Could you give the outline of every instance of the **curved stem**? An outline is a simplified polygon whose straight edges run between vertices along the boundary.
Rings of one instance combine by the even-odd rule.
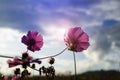
[[[9,58],[13,58],[15,57],[8,56],[0,55],[0,57]]]
[[[60,53],[50,56],[39,58],[36,59],[45,59],[51,57],[55,57],[63,53],[67,48],[65,48],[65,49],[60,52]],[[0,57],[7,58],[13,58],[15,57],[8,56],[0,55]],[[28,50],[27,51],[28,53]]]
[[[60,52],[60,53],[50,56],[39,58],[36,59],[44,59],[52,57],[55,57],[63,53],[67,48],[67,47]],[[1,55],[0,56],[0,57],[9,58],[15,58],[13,57]],[[33,68],[29,66],[28,67],[34,70],[39,71],[38,69]],[[28,50],[27,51],[28,53]]]
[[[50,56],[39,58],[36,59],[44,59],[52,57],[55,57],[63,53],[67,48],[65,48],[65,49],[60,52],[60,53]],[[30,68],[37,71],[39,71],[39,70],[34,68],[34,69],[32,67],[28,66]]]
[[[75,73],[74,80],[78,80],[76,78],[77,71],[76,73],[76,61],[75,52],[73,51],[74,63],[74,69]]]
[[[65,49],[60,52],[60,53],[50,56],[39,58],[36,59],[44,59],[52,57],[55,57],[63,53],[67,48],[65,48]]]

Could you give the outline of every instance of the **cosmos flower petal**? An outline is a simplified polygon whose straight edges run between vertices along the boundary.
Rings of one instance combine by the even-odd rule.
[[[64,41],[68,43],[69,41],[70,43],[69,39],[70,40],[68,36],[69,35],[64,35]]]
[[[43,42],[40,42],[36,43],[36,45],[39,49],[40,46],[40,49],[43,45]]]
[[[80,45],[79,46],[85,50],[89,47],[90,44],[87,42],[83,42],[79,43]]]
[[[88,35],[85,33],[80,37],[77,39],[81,42],[88,42],[89,40],[89,39]]]
[[[80,52],[87,49],[89,46],[89,41],[88,43],[89,39],[89,36],[79,27],[73,27],[75,28],[71,28],[65,33],[64,37],[64,41],[69,50],[77,52]]]
[[[83,51],[83,48],[79,47],[78,46],[75,50],[75,52],[79,52]]]
[[[36,31],[28,31],[27,37],[28,36],[30,38],[35,38],[38,34],[38,32]]]
[[[16,75],[14,75],[11,80],[20,80],[20,77]]]
[[[75,27],[74,33],[73,34],[75,39],[77,39],[81,37],[84,33],[82,29],[78,27]]]
[[[37,31],[28,31],[27,35],[22,37],[22,44],[23,42],[26,46],[27,44],[27,49],[33,51],[33,52],[36,51],[40,50],[43,45],[43,38],[41,34],[40,33],[39,35]],[[39,42],[39,47],[38,45]],[[36,47],[36,45],[37,45],[37,46]]]
[[[26,48],[34,52],[35,50],[34,46],[29,46]],[[36,49],[36,51],[37,51],[37,50]]]
[[[34,50],[40,50],[39,46],[35,45],[34,48]]]
[[[21,42],[27,45],[28,41],[28,37],[26,36],[24,36],[23,35],[22,40]]]
[[[72,28],[70,28],[67,33],[67,35],[69,39],[73,39],[74,37],[73,33],[75,33],[73,32],[77,31]]]
[[[43,41],[43,39],[42,35],[39,34],[39,35],[35,37],[35,40],[38,41]]]
[[[18,57],[14,57],[13,61],[9,59],[7,62],[10,68],[11,67],[12,67],[22,64],[22,62]]]

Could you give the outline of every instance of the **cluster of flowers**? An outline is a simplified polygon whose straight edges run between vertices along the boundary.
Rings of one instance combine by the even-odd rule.
[[[27,69],[27,67],[30,67],[32,69],[39,71],[39,74],[41,78],[42,74],[45,74],[46,77],[50,79],[54,79],[55,75],[55,70],[53,66],[51,65],[54,64],[55,59],[51,57],[48,59],[48,61],[50,65],[50,66],[47,67],[47,68],[44,66],[40,67],[39,70],[35,69],[35,64],[33,64],[30,66],[30,58],[32,57],[29,57],[28,53],[23,53],[22,56],[22,60],[24,61],[21,62],[20,58],[19,60],[17,58],[12,61],[8,60],[9,67],[13,67],[17,65],[23,65],[21,66],[25,69],[21,72],[20,68],[16,68],[14,71],[14,74],[11,78],[7,76],[2,77],[5,79],[3,80],[27,80],[28,76],[31,74]],[[36,61],[38,60],[34,61],[33,59],[33,62],[37,62],[39,64],[42,62],[40,61]],[[16,60],[17,60],[19,61],[15,61]],[[19,62],[20,60],[20,63],[17,62]],[[12,65],[15,64],[14,66]]]
[[[23,53],[22,52],[22,57],[14,57],[13,60],[10,60],[10,58],[7,62],[9,66],[9,67],[13,67],[19,65],[23,65],[21,66],[25,69],[24,70],[22,73],[21,77],[24,78],[29,75],[30,75],[30,74],[27,69],[27,67],[29,67],[35,70],[39,71],[40,75],[43,73],[47,74],[45,75],[48,76],[49,76],[49,73],[51,73],[53,78],[53,75],[55,75],[55,70],[53,66],[51,65],[51,66],[47,68],[46,69],[43,65],[39,70],[35,69],[35,64],[34,64],[31,66],[30,67],[30,63],[36,63],[41,64],[41,59],[45,59],[48,58],[50,59],[49,62],[51,64],[53,64],[55,60],[54,59],[53,57],[57,56],[64,52],[67,49],[74,52],[80,52],[87,49],[89,46],[89,38],[87,34],[79,27],[74,27],[69,29],[68,30],[65,34],[64,37],[64,41],[67,47],[68,48],[66,48],[58,54],[52,55],[54,56],[49,56],[41,58],[33,59],[34,58],[30,56],[28,52],[29,50],[33,52],[38,51],[42,48],[43,44],[43,36],[36,31],[28,31],[27,35],[25,35],[21,38],[21,42],[25,44],[27,47],[27,51]],[[18,67],[14,72],[15,76],[13,76],[12,80],[19,80],[20,75],[19,77],[18,75],[20,74],[20,70]],[[76,64],[75,66],[75,75],[76,73]],[[5,80],[7,80],[6,78]],[[23,78],[22,80],[24,80]],[[75,56],[74,57],[75,59]]]

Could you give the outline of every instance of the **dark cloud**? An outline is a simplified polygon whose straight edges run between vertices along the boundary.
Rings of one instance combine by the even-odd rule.
[[[38,30],[41,27],[40,24],[42,24],[42,22],[47,22],[45,23],[53,22],[57,20],[62,18],[62,19],[66,18],[68,21],[68,19],[76,23],[77,25],[78,21],[79,20],[75,20],[79,17],[77,15],[76,18],[73,14],[73,16],[66,13],[80,14],[78,13],[80,13],[82,17],[83,15],[84,17],[84,13],[76,12],[76,11],[69,9],[71,8],[76,9],[77,7],[80,8],[80,7],[82,8],[86,8],[88,6],[90,7],[92,5],[98,2],[94,0],[73,0],[75,1],[71,0],[35,0],[37,1],[31,0],[10,0],[12,1],[6,0],[1,0],[0,3],[0,24],[1,28],[2,26],[4,27],[8,27],[21,30],[22,31],[27,31],[29,29],[34,29]],[[86,17],[82,18],[84,19]],[[39,22],[39,25],[37,23]],[[41,31],[43,30],[41,29],[40,29]],[[63,10],[61,11],[58,10]],[[36,26],[33,26],[34,25]]]
[[[105,1],[103,0],[69,0],[34,0],[36,1],[32,0],[10,0],[12,1],[6,0],[1,0],[0,3],[0,26],[3,27],[8,27],[20,30],[22,31],[26,31],[30,29],[39,30],[43,32],[44,32],[41,27],[47,27],[45,26],[41,26],[43,22],[44,23],[46,24],[53,23],[57,23],[58,20],[58,23],[60,19],[61,19],[74,23],[76,25],[80,25],[82,26],[87,24],[88,26],[91,23],[96,23],[95,21],[101,22],[99,20],[99,17],[95,16],[96,12],[99,14],[101,13],[96,11],[97,10],[99,11],[101,11],[95,8],[96,10],[91,11],[92,13],[93,11],[92,15],[90,15],[86,12],[88,11],[96,5],[100,5],[102,1],[103,2]],[[104,16],[100,16],[101,19]],[[104,12],[103,9],[101,12]],[[95,14],[93,14],[94,12]]]
[[[107,27],[110,26],[114,25],[120,22],[120,21],[112,19],[108,19],[103,21],[103,26]]]
[[[75,1],[71,0],[50,0],[52,1],[48,0],[43,0],[39,1],[39,0],[36,2],[41,2],[42,4],[43,5],[47,7],[45,8],[53,9],[57,9],[63,7],[61,8],[65,8],[68,7],[66,8],[70,7],[77,8],[78,7],[87,8],[95,4],[100,2],[100,0],[95,1],[97,0],[73,0]],[[34,2],[34,1],[33,0],[33,2]]]
[[[118,24],[116,24],[116,25],[109,28],[108,29],[107,36],[108,34],[109,40],[111,41],[111,45],[113,43],[115,44],[113,46],[120,49],[120,36],[119,38],[120,30],[119,32],[120,28],[120,23]]]
[[[40,25],[36,24],[38,15],[35,15],[38,13],[35,13],[33,8],[31,7],[35,5],[36,4],[31,5],[25,1],[22,0],[18,1],[14,0],[10,1],[6,0],[1,0],[0,3],[0,26],[3,27],[7,27],[20,30],[21,31],[35,30],[39,30],[42,31],[42,28],[41,30]]]
[[[95,50],[102,51],[102,53],[106,53],[107,49],[108,51],[111,45],[110,41],[108,39],[105,31],[104,30],[100,30],[100,33],[99,31],[96,35],[95,33],[95,39],[94,37],[95,41],[95,44],[97,44],[93,46],[95,46]]]
[[[73,6],[74,7],[76,8],[77,7],[89,8],[95,4],[102,2],[99,0],[95,1],[97,0],[70,0],[70,2]]]
[[[120,48],[120,36],[119,38],[120,30],[119,32],[120,28],[120,23],[113,25],[110,27],[98,27],[98,28],[96,27],[95,29],[91,29],[91,31],[89,28],[90,33],[89,31],[90,34],[91,46],[88,50],[88,53],[89,57],[93,58],[95,58],[90,55],[95,55],[97,56],[97,60],[99,60],[103,59],[110,54],[111,54],[115,51],[117,51],[117,54],[119,54]]]

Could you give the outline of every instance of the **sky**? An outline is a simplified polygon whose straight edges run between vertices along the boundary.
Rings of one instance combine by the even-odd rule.
[[[102,70],[120,70],[120,59],[119,61],[120,53],[120,36],[119,38],[120,30],[120,0],[0,0],[0,55],[13,56],[21,56],[22,52],[26,51],[26,47],[25,45],[21,43],[21,38],[24,34],[25,36],[29,30],[35,30],[39,32],[39,33],[43,35],[44,43],[43,48],[39,51],[34,52],[29,52],[31,56],[35,58],[39,58],[45,56],[53,55],[58,53],[63,50],[66,46],[64,42],[64,34],[66,30],[72,27],[81,27],[89,36],[90,47],[86,50],[85,51],[76,53],[77,63],[77,73],[81,73],[89,71]],[[70,72],[74,73],[73,58],[72,52],[67,50],[64,53],[56,57],[55,58],[55,63],[54,65],[57,73],[66,73]],[[6,62],[8,59],[2,58],[0,56],[0,72],[6,75],[7,74],[12,74],[14,68],[8,68],[8,66]],[[37,64],[37,68],[43,66],[41,65],[49,66],[49,65],[46,58],[46,60],[42,60],[42,64],[38,65]],[[16,67],[20,67],[22,66],[18,66]]]

